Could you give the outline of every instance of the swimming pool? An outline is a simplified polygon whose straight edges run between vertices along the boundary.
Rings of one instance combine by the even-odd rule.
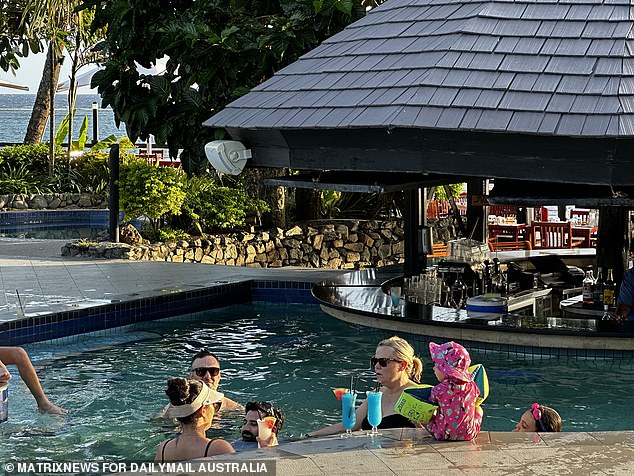
[[[85,239],[90,240],[107,239],[109,223],[109,209],[59,209],[57,210],[42,210],[8,211],[0,212],[0,238],[61,239]],[[134,220],[133,225],[140,227],[140,220]],[[120,213],[120,220],[123,220],[123,213]]]
[[[38,239],[55,240],[74,240],[78,239],[93,240],[108,239],[108,226],[93,225],[68,222],[64,224],[50,225],[45,224],[39,225],[7,227],[0,227],[0,238]]]
[[[68,338],[63,342],[31,344],[27,347],[39,371],[45,389],[53,401],[72,410],[66,418],[36,414],[34,401],[17,375],[10,387],[9,422],[0,425],[5,441],[0,450],[0,460],[27,459],[35,454],[46,460],[62,461],[92,459],[140,461],[153,459],[158,442],[173,434],[173,428],[150,420],[168,402],[163,393],[167,377],[186,374],[192,353],[206,346],[218,354],[223,364],[222,390],[240,402],[258,399],[276,401],[286,410],[287,418],[282,436],[290,437],[339,420],[339,403],[332,394],[331,387],[348,386],[350,373],[361,374],[360,390],[373,387],[369,364],[376,342],[388,335],[380,331],[349,326],[321,312],[317,306],[259,304],[241,305],[147,323],[123,331],[115,330],[84,342],[80,337]],[[494,352],[472,353],[473,359],[486,365],[491,385],[491,394],[485,405],[484,430],[510,430],[521,413],[535,401],[557,407],[564,420],[564,429],[570,431],[621,430],[634,428],[634,419],[628,418],[631,389],[634,385],[634,363],[629,360],[571,360],[551,358],[517,359],[512,355]],[[228,438],[237,437],[242,414],[225,414],[216,433]],[[433,383],[429,355],[423,351],[425,343],[420,341],[415,343],[425,366],[424,381]]]

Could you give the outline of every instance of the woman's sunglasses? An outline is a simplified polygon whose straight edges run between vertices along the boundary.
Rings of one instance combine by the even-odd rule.
[[[217,367],[198,367],[198,368],[191,369],[198,377],[203,378],[206,374],[208,371],[212,378],[213,377],[218,376],[221,370]]]
[[[387,366],[389,362],[401,362],[400,360],[388,358],[371,358],[370,362],[371,364],[371,368],[374,368],[377,364],[378,363],[381,367],[385,367]]]

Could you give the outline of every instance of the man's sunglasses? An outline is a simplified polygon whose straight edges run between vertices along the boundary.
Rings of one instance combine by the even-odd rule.
[[[206,374],[208,371],[212,378],[213,377],[218,376],[220,372],[220,368],[216,367],[198,367],[198,368],[191,369],[198,377],[203,378]]]
[[[390,362],[401,362],[400,360],[388,358],[371,358],[370,362],[371,364],[371,368],[375,367],[377,363],[382,367],[387,367],[389,361]]]

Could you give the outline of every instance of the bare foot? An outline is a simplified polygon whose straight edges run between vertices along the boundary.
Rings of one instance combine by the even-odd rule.
[[[47,401],[47,402],[38,407],[40,413],[59,414],[67,414],[68,412],[69,411],[56,405],[49,401]]]

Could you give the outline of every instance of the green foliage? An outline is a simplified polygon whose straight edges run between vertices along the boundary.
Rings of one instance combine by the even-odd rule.
[[[0,176],[0,194],[18,194],[41,193],[48,190],[47,178],[46,175],[33,176],[26,164],[22,163],[14,166],[10,164],[3,168],[3,172]]]
[[[464,184],[462,183],[458,183],[456,184],[449,184],[448,188],[449,187],[452,197],[455,198],[459,197],[463,190]],[[440,200],[448,200],[447,194],[446,194],[443,186],[437,186],[434,193],[434,198]]]
[[[109,147],[117,142],[116,136],[112,133],[111,135],[99,141],[95,144],[90,147],[90,151],[98,151],[109,148]],[[125,151],[120,145],[120,153]],[[122,140],[125,139],[129,142],[129,139],[123,137]]]
[[[340,215],[341,211],[338,205],[341,200],[342,192],[336,191],[325,190],[321,192],[321,214],[325,217],[329,218],[333,218]]]
[[[10,164],[13,168],[24,165],[33,175],[48,174],[48,160],[49,148],[48,144],[43,143],[35,145],[20,145],[4,147],[0,151],[0,174],[7,172],[7,168]],[[58,160],[64,157],[64,150],[56,146],[55,151],[55,159]]]
[[[143,226],[140,232],[143,237],[144,238],[152,242],[175,242],[181,240],[186,240],[190,238],[190,235],[184,231],[179,229],[175,229],[168,227],[163,227],[157,231],[153,227]]]
[[[72,141],[71,148],[72,151],[83,151],[85,148],[88,141],[88,127],[89,121],[88,116],[84,116],[77,139]],[[54,137],[54,142],[56,146],[62,147],[64,140],[68,137],[70,130],[70,125],[71,115],[67,115],[61,120]],[[117,142],[115,135],[111,135],[90,147],[91,150],[102,150],[107,148]]]
[[[151,219],[156,229],[159,228],[161,218],[166,214],[179,215],[185,198],[185,174],[179,169],[171,167],[159,167],[151,165],[143,160],[132,160],[121,165],[119,185],[120,189],[120,202],[121,208],[124,212],[126,221],[142,216]]]
[[[366,219],[371,219],[382,218],[387,219],[403,215],[403,193],[361,193],[326,191],[322,191],[321,196],[321,216],[325,218]]]
[[[84,116],[80,129],[77,140],[73,140],[71,146],[71,150],[80,151],[84,149],[88,139],[88,122],[89,124],[88,116]],[[64,141],[68,136],[70,128],[70,115],[66,115],[60,123],[54,137],[54,141],[56,145],[61,147]]]
[[[55,186],[54,181],[49,180],[48,169],[48,159],[49,149],[48,144],[40,144],[36,145],[24,145],[10,146],[0,149],[0,193],[4,194],[11,193],[46,193],[54,190]],[[56,146],[55,150],[56,160],[62,161],[66,158],[63,149]]]
[[[261,200],[251,198],[239,185],[235,188],[223,186],[209,176],[194,176],[187,179],[187,197],[183,205],[183,212],[184,216],[182,222],[185,227],[200,233],[232,229],[246,225],[247,217],[260,214],[268,210],[268,206]]]
[[[152,133],[159,144],[167,144],[173,157],[182,148],[181,160],[188,171],[201,170],[205,165],[204,144],[224,134],[202,125],[207,118],[321,42],[364,14],[364,8],[358,0],[279,0],[274,2],[247,0],[206,0],[169,2],[169,8],[159,6],[155,0],[94,0],[89,4],[97,6],[93,28],[106,28],[105,41],[99,46],[105,53],[105,68],[93,76],[92,85],[97,87],[103,104],[112,107],[117,124],[124,121],[129,138],[146,140]],[[147,68],[165,55],[169,56],[166,72],[160,76],[139,74],[135,62]]]
[[[42,43],[31,35],[33,17],[30,11],[26,8],[27,4],[24,0],[0,1],[0,29],[3,33],[0,36],[0,69],[7,71],[15,71],[19,66],[19,58],[28,56],[29,52],[38,53],[42,51]]]
[[[108,152],[94,150],[89,150],[72,162],[79,175],[79,186],[82,192],[106,195],[109,189],[109,159]]]

